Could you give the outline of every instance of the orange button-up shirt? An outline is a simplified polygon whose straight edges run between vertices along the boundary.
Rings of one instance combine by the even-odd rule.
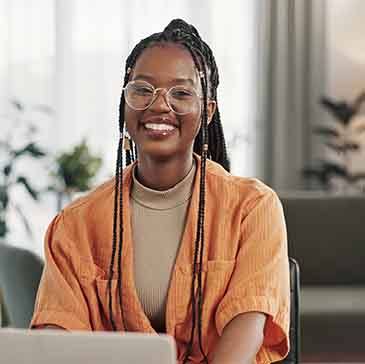
[[[267,314],[263,344],[256,357],[256,363],[265,364],[282,359],[289,350],[289,316],[290,294],[286,230],[282,207],[277,195],[267,186],[255,179],[232,176],[216,163],[207,160],[204,256],[203,261],[203,289],[204,295],[202,325],[203,348],[210,358],[225,326],[238,314],[251,311],[258,311]],[[31,327],[53,323],[68,330],[112,330],[109,318],[107,285],[110,260],[112,252],[112,236],[114,180],[110,180],[85,197],[74,202],[57,215],[48,228],[45,240],[46,263],[39,288]],[[198,166],[185,229],[170,281],[166,310],[166,332],[174,337],[177,345],[178,361],[182,361],[190,337],[191,323],[190,291],[199,199],[200,164],[198,156]],[[133,249],[130,214],[131,165],[124,170],[123,192],[124,196],[124,238],[122,258],[123,282],[123,304],[124,316],[128,330],[149,333],[155,333],[139,302],[133,276]],[[114,271],[112,286],[114,319],[118,329],[123,331],[123,324],[119,313],[116,276]],[[202,357],[196,341],[191,358],[194,363],[199,363]]]

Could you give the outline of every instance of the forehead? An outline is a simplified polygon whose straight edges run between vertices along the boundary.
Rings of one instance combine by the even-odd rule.
[[[198,72],[196,68],[192,57],[188,50],[180,46],[172,44],[158,44],[145,49],[138,58],[133,70],[133,78],[139,77],[140,75],[147,76],[159,83],[167,83],[177,79],[191,79],[195,85],[198,81]]]

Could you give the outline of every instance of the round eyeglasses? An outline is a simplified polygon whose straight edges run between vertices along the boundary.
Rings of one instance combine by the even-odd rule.
[[[177,85],[170,88],[156,88],[147,82],[138,80],[134,81],[130,81],[123,89],[126,103],[134,110],[140,111],[148,109],[155,101],[161,91],[165,91],[164,97],[167,104],[173,112],[179,115],[185,115],[194,111],[200,106],[201,97],[195,89],[184,86]]]

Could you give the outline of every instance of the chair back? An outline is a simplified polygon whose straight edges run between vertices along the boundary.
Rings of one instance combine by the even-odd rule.
[[[3,304],[7,315],[6,319],[2,326],[6,326],[20,328],[28,328],[33,312],[36,295],[43,268],[43,263],[42,259],[30,251],[2,243],[0,245],[0,289],[2,293]]]
[[[291,303],[290,314],[290,327],[289,331],[290,341],[290,350],[287,356],[281,363],[284,364],[298,364],[300,357],[300,330],[299,307],[300,302],[299,299],[299,291],[300,287],[299,274],[299,266],[297,262],[293,258],[289,258],[290,274],[290,299]]]

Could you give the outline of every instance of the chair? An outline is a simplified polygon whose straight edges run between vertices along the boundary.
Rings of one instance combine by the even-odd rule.
[[[6,326],[20,328],[28,328],[33,312],[36,294],[43,269],[43,262],[41,258],[29,251],[2,243],[0,245],[0,289],[2,293],[3,299],[2,305],[4,306],[3,312],[7,313],[6,319],[1,326]]]
[[[300,305],[299,296],[300,283],[299,278],[299,265],[293,258],[289,258],[290,274],[290,298],[291,302],[290,323],[290,350],[287,356],[281,363],[284,364],[298,364],[300,356],[300,331],[299,308],[299,303]]]

